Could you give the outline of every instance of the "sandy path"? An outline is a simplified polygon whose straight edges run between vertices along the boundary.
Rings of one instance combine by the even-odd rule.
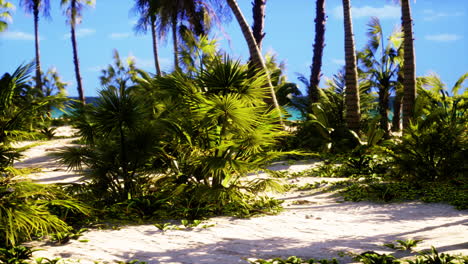
[[[70,127],[58,127],[55,134],[57,137],[61,136],[65,136],[68,138],[60,138],[47,141],[39,142],[39,145],[33,147],[21,153],[24,156],[18,161],[14,163],[14,168],[40,168],[42,171],[28,175],[28,178],[41,183],[56,183],[77,182],[83,177],[74,171],[70,171],[65,167],[61,166],[51,154],[68,146],[73,146],[73,141],[77,139],[72,137],[74,130]],[[38,143],[35,141],[26,141],[13,144],[14,147],[21,147]]]
[[[208,220],[206,224],[215,224],[208,228],[196,228],[190,231],[178,230],[161,231],[153,225],[124,226],[119,230],[100,230],[94,229],[84,233],[81,238],[89,242],[81,242],[74,240],[64,246],[52,246],[39,241],[32,244],[45,250],[35,252],[33,256],[58,257],[79,259],[81,263],[92,263],[96,260],[105,261],[127,261],[135,258],[151,263],[224,264],[247,263],[243,258],[255,257],[260,258],[285,257],[293,255],[305,258],[326,258],[337,257],[338,252],[343,251],[361,252],[367,250],[390,252],[378,245],[400,239],[424,239],[416,250],[429,249],[432,244],[442,252],[468,254],[468,211],[456,211],[452,206],[437,204],[424,204],[419,202],[387,204],[337,202],[341,199],[326,193],[313,193],[305,191],[296,191],[280,195],[279,198],[284,200],[285,211],[277,215],[242,219],[227,217],[218,217]],[[16,166],[48,167],[41,173],[32,175],[33,179],[46,182],[76,181],[79,177],[72,172],[68,172],[48,157],[44,157],[47,149],[60,147],[71,143],[72,139],[58,139],[33,148],[25,153],[26,158]],[[305,163],[294,165],[278,165],[273,169],[287,169],[291,171],[301,171],[317,163]],[[308,182],[325,180],[322,178],[305,178],[294,182],[300,185]],[[302,205],[292,204],[298,200],[302,201]],[[345,258],[339,263],[346,263],[350,260]]]

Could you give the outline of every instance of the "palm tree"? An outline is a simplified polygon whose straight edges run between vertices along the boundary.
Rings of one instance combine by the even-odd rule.
[[[158,37],[156,34],[156,24],[157,14],[159,10],[160,5],[160,1],[142,0],[136,0],[134,8],[135,11],[141,15],[134,29],[138,32],[139,31],[146,32],[149,26],[151,30],[152,44],[153,48],[153,52],[155,67],[157,76],[161,76],[161,70],[159,62],[158,53],[158,48],[157,41]]]
[[[47,17],[49,16],[50,4],[49,0],[20,0],[19,4],[24,7],[25,11],[28,13],[33,13],[34,19],[34,23],[35,45],[35,53],[36,75],[36,86],[38,89],[42,89],[41,70],[40,56],[39,39],[39,15],[42,11],[43,16]]]
[[[414,111],[414,107],[416,95],[416,86],[415,63],[415,58],[413,38],[413,32],[411,11],[410,7],[409,0],[401,0],[401,4],[402,16],[401,15],[404,38],[403,44],[404,46],[404,56],[403,71],[404,77],[403,84],[404,88],[403,105],[403,127],[404,129],[408,128],[413,117]]]
[[[346,95],[345,97],[346,103],[346,121],[348,128],[357,132],[359,131],[360,123],[360,102],[357,73],[356,58],[351,12],[350,0],[343,0],[344,23],[345,41],[345,49],[346,87],[345,91]]]
[[[263,31],[264,27],[265,15],[265,9],[267,0],[254,0],[252,4],[253,20],[252,31],[257,44],[260,51],[262,50],[262,41],[265,35]]]
[[[1,32],[5,31],[8,27],[8,23],[11,22],[12,17],[11,16],[11,10],[15,9],[14,8],[14,6],[12,3],[8,2],[5,0],[0,0],[0,32]]]
[[[325,0],[316,0],[316,8],[315,31],[315,42],[313,48],[313,59],[312,63],[310,80],[308,88],[310,89],[308,91],[310,103],[315,103],[319,101],[319,86],[321,75],[322,75],[321,70],[323,53],[324,45],[325,25],[326,21],[325,12]]]
[[[180,69],[179,64],[179,47],[178,40],[179,30],[182,31],[187,27],[197,35],[200,36],[206,35],[209,28],[209,23],[207,19],[211,16],[217,16],[207,1],[181,0],[159,0],[158,14],[160,35],[164,32],[171,31],[172,35],[174,55],[174,65],[176,70]]]
[[[400,48],[402,40],[402,34],[400,29],[396,30],[388,39],[387,45],[385,42],[382,27],[378,18],[372,17],[368,25],[369,29],[368,33],[369,41],[363,50],[357,54],[360,64],[360,69],[366,76],[365,78],[370,81],[372,87],[377,89],[378,95],[378,108],[380,116],[380,127],[384,132],[384,137],[389,138],[389,122],[388,115],[390,94],[391,90],[395,90],[398,84],[400,65],[403,60]]]
[[[75,30],[76,25],[81,22],[81,12],[85,5],[92,6],[94,5],[94,0],[61,0],[61,5],[62,7],[66,6],[66,12],[71,29],[71,37],[73,52],[73,60],[75,69],[75,73],[77,84],[77,88],[79,96],[80,101],[85,105],[85,99],[80,70],[79,63]]]
[[[267,103],[274,106],[274,108],[280,113],[280,109],[276,97],[274,88],[271,82],[267,68],[259,49],[252,32],[245,18],[242,13],[241,9],[238,5],[236,0],[226,0],[228,4],[235,16],[241,28],[241,30],[247,43],[250,55],[251,61],[254,67],[261,70],[265,71],[268,77],[268,84],[271,97],[267,97]]]

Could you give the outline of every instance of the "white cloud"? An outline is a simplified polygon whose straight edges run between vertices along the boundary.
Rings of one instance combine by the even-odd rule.
[[[29,33],[17,31],[7,31],[0,34],[0,38],[2,38],[12,40],[35,40],[34,35]],[[41,36],[40,39],[42,40]]]
[[[345,60],[341,59],[332,59],[332,61],[331,59],[332,63],[339,65],[345,65]]]
[[[97,31],[94,29],[86,28],[77,29],[75,34],[77,38],[79,38],[88,36],[92,35]],[[64,39],[67,39],[71,37],[71,33],[68,33],[63,36]]]
[[[443,18],[448,17],[457,17],[464,16],[464,13],[462,12],[449,13],[441,12],[437,12],[431,9],[427,9],[423,10],[424,17],[423,20],[426,21],[432,21]]]
[[[433,35],[425,35],[425,39],[430,41],[443,42],[449,42],[456,41],[462,38],[462,36],[461,35],[451,34],[435,34]]]
[[[127,38],[131,36],[131,33],[125,32],[123,33],[112,33],[108,35],[109,38],[114,39],[120,39]]]
[[[91,66],[93,67],[88,67],[87,70],[91,72],[100,72],[106,68],[105,66]]]
[[[352,7],[351,14],[352,18],[356,18],[356,19],[368,17],[377,17],[380,19],[395,19],[401,17],[401,11],[398,5],[385,5],[382,7],[373,7],[369,6],[357,7]],[[335,7],[332,11],[333,16],[339,19],[343,19],[343,9],[342,5]]]
[[[133,58],[135,60],[135,64],[137,68],[141,68],[144,69],[152,67],[154,67],[154,61],[153,59],[141,58],[140,58],[130,55],[129,57]]]

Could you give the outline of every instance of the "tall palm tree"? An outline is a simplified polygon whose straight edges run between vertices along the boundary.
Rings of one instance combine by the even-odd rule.
[[[158,37],[156,33],[156,27],[157,17],[159,10],[161,1],[141,0],[136,0],[134,8],[135,11],[141,15],[134,29],[138,32],[139,31],[146,32],[149,26],[151,30],[152,44],[153,48],[153,52],[155,67],[157,76],[161,76],[161,70],[158,55],[158,45],[157,43]]]
[[[208,18],[211,16],[215,16],[215,12],[210,6],[210,1],[180,0],[159,0],[158,15],[160,30],[162,32],[171,31],[172,35],[174,55],[174,65],[176,70],[180,69],[179,64],[179,46],[178,42],[179,29],[187,28],[187,27],[197,35],[200,36],[206,35],[209,28]],[[217,0],[210,0],[213,1]]]
[[[260,51],[262,50],[262,42],[265,35],[264,31],[263,31],[265,23],[265,9],[267,0],[255,0],[252,2],[253,8],[252,6],[253,20],[252,31],[257,44]]]
[[[14,6],[12,3],[8,2],[5,0],[0,0],[0,32],[1,32],[5,31],[8,27],[8,23],[11,22],[12,17],[11,16],[11,10],[15,9],[14,8]]]
[[[77,24],[81,23],[81,12],[85,5],[90,6],[94,6],[94,0],[61,0],[61,6],[66,8],[66,13],[68,17],[68,21],[70,25],[71,31],[71,37],[73,53],[73,60],[75,69],[75,73],[77,84],[77,88],[79,96],[80,101],[85,105],[85,99],[80,70],[79,63],[78,53],[77,49],[77,45],[75,29]]]
[[[345,66],[346,72],[345,76],[346,82],[345,96],[346,110],[346,121],[348,128],[357,132],[359,131],[360,123],[360,101],[358,83],[355,48],[352,21],[350,0],[343,0],[344,23],[345,55]]]
[[[247,43],[250,55],[251,61],[254,67],[265,71],[268,77],[268,84],[270,92],[270,97],[268,97],[267,102],[280,112],[280,109],[276,98],[275,91],[270,79],[268,70],[259,49],[252,32],[239,6],[238,5],[236,0],[226,0],[240,26],[242,32]]]
[[[413,38],[413,32],[411,11],[410,7],[409,0],[401,0],[402,24],[404,39],[403,43],[404,47],[404,56],[403,71],[404,77],[403,84],[404,88],[403,105],[403,129],[408,128],[411,120],[412,120],[414,112],[414,107],[416,95],[416,85],[415,62],[415,56]]]
[[[387,139],[390,135],[389,126],[389,121],[388,117],[390,92],[397,89],[399,78],[400,65],[403,60],[401,51],[402,35],[401,29],[397,29],[391,34],[386,44],[380,20],[376,17],[372,17],[368,25],[369,29],[367,33],[369,40],[364,49],[358,53],[358,58],[360,69],[371,86],[377,90],[378,94],[378,108],[380,116],[380,128],[384,131],[384,135]]]
[[[36,82],[36,87],[42,90],[41,69],[40,57],[39,36],[39,16],[42,11],[43,16],[48,17],[50,9],[50,4],[49,0],[20,0],[19,3],[24,8],[27,13],[32,13],[34,18],[34,23],[35,45],[35,58],[36,70],[35,74]]]
[[[313,48],[313,58],[312,62],[311,73],[308,92],[309,96],[310,103],[315,103],[319,101],[319,87],[320,79],[322,75],[321,71],[323,52],[324,47],[325,25],[326,21],[325,12],[325,0],[316,0],[316,7],[315,30],[315,42]]]

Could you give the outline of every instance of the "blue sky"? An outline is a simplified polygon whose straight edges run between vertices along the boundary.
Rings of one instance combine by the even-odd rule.
[[[82,77],[86,96],[95,96],[100,89],[99,80],[100,70],[112,62],[112,50],[117,49],[122,57],[133,56],[136,60],[137,66],[149,72],[154,72],[150,35],[135,35],[132,29],[137,17],[130,12],[134,1],[124,0],[98,0],[95,7],[84,10],[83,21],[78,27],[78,45]],[[460,76],[468,71],[468,0],[424,0],[411,3],[414,21],[416,61],[417,75],[424,75],[435,71],[450,88]],[[279,61],[284,61],[286,65],[286,72],[289,81],[298,82],[296,72],[309,76],[314,34],[315,0],[269,0],[267,4],[266,24],[263,51],[275,53]],[[50,20],[41,17],[40,24],[42,70],[46,71],[49,67],[55,67],[65,81],[69,83],[67,90],[70,96],[77,95],[72,59],[72,52],[68,26],[58,1],[53,1]],[[0,75],[6,72],[12,72],[19,64],[31,61],[34,57],[33,17],[18,6],[18,0],[11,0],[17,7],[13,15],[13,22],[7,32],[0,33]],[[367,24],[371,16],[380,17],[386,37],[400,22],[400,7],[391,0],[353,0],[353,18],[356,49],[362,49],[367,41],[366,34]],[[325,78],[330,77],[344,64],[342,9],[340,0],[327,0],[326,9],[328,17],[326,29],[322,85]],[[212,37],[218,39],[221,48],[233,57],[245,61],[248,57],[247,46],[235,19],[228,24],[224,24],[222,31],[212,32]],[[160,60],[163,70],[168,71],[172,70],[172,46],[169,38],[160,45]],[[251,0],[237,0],[247,20],[251,21]]]

